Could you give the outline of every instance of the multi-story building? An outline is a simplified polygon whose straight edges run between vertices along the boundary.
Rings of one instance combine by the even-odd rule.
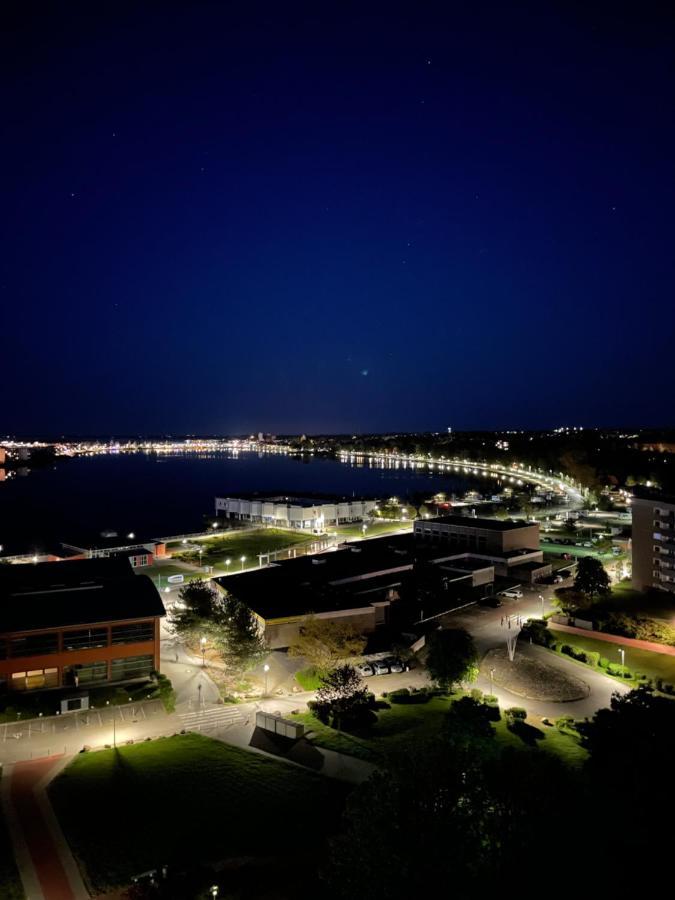
[[[643,590],[652,587],[675,592],[675,497],[663,497],[644,491],[637,491],[632,502],[632,580],[634,589]]]
[[[258,497],[254,496],[245,497],[217,497],[215,501],[216,515],[229,519],[233,519],[285,528],[294,528],[319,532],[323,532],[327,526],[345,524],[365,519],[377,505],[375,500],[346,499],[341,501],[287,496]]]
[[[142,678],[159,669],[160,651],[159,621],[166,611],[156,588],[147,575],[134,575],[128,559],[119,557],[30,564],[0,565],[0,690],[21,691],[64,687],[81,688]]]
[[[432,546],[445,548],[449,551],[468,553],[473,559],[490,561],[497,575],[513,577],[521,581],[535,582],[551,574],[551,565],[544,562],[544,553],[539,547],[539,527],[538,523],[450,515],[427,519],[417,519],[414,524],[414,536]]]

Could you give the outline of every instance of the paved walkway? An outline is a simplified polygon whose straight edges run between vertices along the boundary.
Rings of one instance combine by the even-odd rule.
[[[633,648],[666,655],[675,656],[675,647],[648,641],[624,637],[612,634],[551,622],[549,627],[553,630],[557,630],[586,637],[597,639],[597,640]]]
[[[47,785],[70,759],[64,757],[50,757],[35,761],[20,762],[5,769],[2,781],[2,800],[26,897],[30,900],[86,900],[89,896],[51,807],[46,791]]]

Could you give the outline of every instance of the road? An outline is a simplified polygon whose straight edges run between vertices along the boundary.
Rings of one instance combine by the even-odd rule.
[[[442,616],[438,623],[447,628],[464,628],[471,633],[481,658],[490,650],[496,648],[505,648],[507,636],[518,630],[517,618],[524,622],[529,618],[540,618],[542,614],[542,604],[538,597],[544,597],[543,611],[548,613],[555,609],[552,602],[554,588],[550,586],[537,586],[534,590],[525,590],[523,598],[518,600],[508,599],[497,609],[486,607],[473,606]],[[556,718],[562,715],[570,715],[576,718],[590,717],[599,709],[608,706],[613,692],[627,692],[628,688],[605,675],[520,639],[515,653],[539,659],[560,670],[580,678],[590,686],[589,697],[576,701],[563,703],[538,701],[526,699],[495,685],[493,692],[499,699],[501,708],[515,705],[524,707],[532,714]],[[476,683],[479,688],[488,693],[491,689],[489,678],[481,675]],[[508,628],[507,619],[510,615],[513,628]]]

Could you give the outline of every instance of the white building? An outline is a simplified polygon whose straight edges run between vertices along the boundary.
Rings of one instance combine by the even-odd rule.
[[[376,500],[352,500],[333,502],[297,497],[276,496],[265,498],[241,498],[217,497],[215,501],[216,515],[229,519],[234,519],[286,528],[295,528],[323,532],[327,527],[364,520],[376,506]]]

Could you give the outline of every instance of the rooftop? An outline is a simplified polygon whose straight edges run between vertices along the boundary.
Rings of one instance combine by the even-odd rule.
[[[416,520],[416,524],[430,524],[434,523],[455,526],[478,528],[500,532],[533,527],[539,523],[523,521],[502,520],[487,518],[482,518],[467,516],[448,515]]]
[[[126,557],[0,566],[0,632],[16,632],[135,619],[146,619],[165,615],[164,606],[155,586],[147,576],[134,574]]]

